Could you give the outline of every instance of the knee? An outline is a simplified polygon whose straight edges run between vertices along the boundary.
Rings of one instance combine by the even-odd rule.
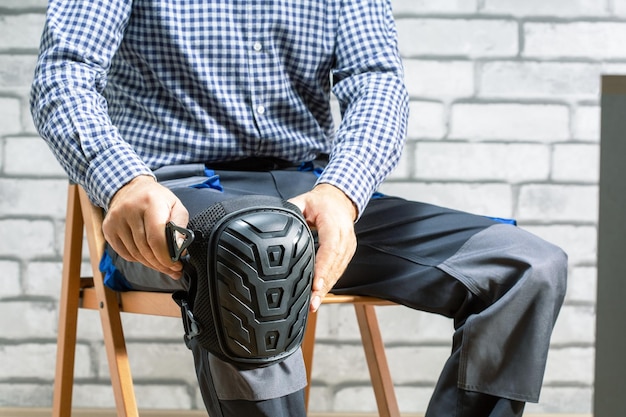
[[[565,296],[567,285],[568,258],[566,253],[559,247],[548,242],[542,241],[536,246],[534,259],[531,264],[532,272],[532,280],[536,285],[537,291],[537,295],[554,304],[557,309],[562,305]]]

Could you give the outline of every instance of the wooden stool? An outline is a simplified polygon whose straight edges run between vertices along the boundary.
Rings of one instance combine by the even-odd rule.
[[[103,216],[102,210],[91,203],[83,189],[76,185],[69,185],[59,315],[56,369],[53,402],[53,417],[69,417],[71,413],[78,312],[79,308],[99,310],[107,357],[118,417],[139,417],[121,320],[120,312],[172,317],[180,317],[180,309],[168,293],[146,292],[139,291],[117,292],[105,287],[102,274],[99,270],[99,262],[103,253],[105,241],[101,228]],[[380,416],[400,417],[399,411],[374,308],[378,305],[393,305],[391,302],[370,297],[327,295],[322,304],[353,304],[355,309]],[[308,380],[310,380],[314,346],[317,314],[310,314],[302,348],[304,356]],[[86,234],[93,277],[80,278],[83,237]],[[308,407],[309,389],[307,385],[306,398]]]

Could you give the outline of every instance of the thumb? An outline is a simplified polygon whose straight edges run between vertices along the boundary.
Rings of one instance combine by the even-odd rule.
[[[169,220],[175,224],[182,227],[187,227],[189,220],[189,214],[187,210],[179,200],[175,199],[170,210]]]
[[[304,214],[306,204],[302,195],[299,195],[288,200],[288,201],[296,206],[300,211],[300,212]]]

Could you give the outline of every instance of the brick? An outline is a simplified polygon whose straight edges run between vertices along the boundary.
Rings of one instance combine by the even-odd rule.
[[[564,386],[557,387],[545,386],[542,390],[539,404],[528,403],[525,410],[529,415],[540,414],[560,414],[569,413],[579,415],[592,415],[593,395],[593,387],[580,387],[576,386],[572,387]]]
[[[35,8],[41,8],[43,12],[48,4],[47,0],[3,0],[2,7],[15,10],[21,10]]]
[[[351,305],[340,305],[332,310],[329,310],[328,318],[330,319],[329,335],[334,342],[356,342],[360,340],[360,335],[355,313]]]
[[[400,52],[405,57],[429,56],[496,57],[507,57],[516,56],[518,52],[518,30],[516,21],[501,20],[418,18],[408,18],[397,21]]]
[[[0,220],[0,236],[13,237],[10,239],[0,239],[0,254],[7,256],[19,256],[26,259],[41,256],[49,256],[54,254],[54,228],[52,223],[48,221],[36,220],[18,220],[9,219],[5,220]]]
[[[317,342],[315,348],[315,364],[312,370],[312,379],[328,384],[344,384],[358,382],[363,383],[369,381],[369,374],[362,346],[359,344],[345,344],[337,345]]]
[[[193,399],[190,394],[188,386],[177,383],[169,384],[136,384],[135,386],[138,408],[143,409],[178,410],[188,410],[193,408]]]
[[[525,42],[524,45],[523,56],[528,57],[553,58],[561,58],[570,57],[592,59],[626,59],[626,51],[623,46],[623,39],[626,39],[626,22],[570,22],[568,23],[526,23],[523,28]]]
[[[326,386],[316,385],[315,383],[311,383],[310,390],[309,411],[314,413],[319,412],[327,412],[332,411],[332,404],[333,392]]]
[[[556,349],[551,350],[548,359],[544,380],[544,384],[579,384],[592,385],[594,377],[595,350],[591,347],[568,347],[570,348]]]
[[[574,110],[573,123],[573,139],[578,140],[583,140],[599,142],[600,138],[600,106],[579,106]]]
[[[36,55],[26,55],[4,54],[0,54],[0,90],[12,89],[16,88],[29,89],[32,81],[37,58]]]
[[[24,286],[26,294],[37,296],[48,297],[56,300],[59,298],[62,274],[62,262],[32,261],[27,264],[24,276]]]
[[[554,141],[565,140],[569,137],[569,110],[565,105],[501,104],[464,103],[453,105],[451,116],[450,138],[484,140],[516,140],[550,142]]]
[[[35,383],[31,382],[25,383],[11,381],[13,382],[4,382],[0,383],[0,403],[4,407],[45,407],[49,408],[52,402],[52,396],[53,386],[49,383]]]
[[[610,62],[602,62],[602,74],[621,75],[626,75],[626,63],[620,62],[614,62],[608,61]]]
[[[5,50],[17,49],[22,50],[27,49],[35,51],[39,50],[39,45],[42,32],[44,26],[45,18],[45,14],[29,13],[21,14],[0,16],[0,37],[3,41],[0,47],[0,51]]]
[[[2,337],[18,340],[32,338],[56,338],[57,318],[57,307],[54,303],[35,301],[3,301],[0,305],[0,328],[2,328]]]
[[[47,344],[39,343],[27,343],[23,344],[5,345],[0,346],[0,359],[4,365],[0,369],[0,378],[5,379],[18,378],[22,379],[27,378],[41,378],[52,379],[54,376],[54,366],[56,354],[56,345],[51,343]]]
[[[595,340],[595,312],[593,307],[589,306],[578,306],[564,305],[561,310],[554,329],[551,341],[553,345],[568,346],[580,346],[585,345],[591,347]]]
[[[17,379],[26,379],[31,378],[53,380],[54,376],[56,360],[56,343],[23,343],[21,344],[13,344],[0,346],[0,361],[4,364],[0,369],[0,378],[4,380]],[[75,378],[87,378],[95,376],[89,364],[90,353],[88,346],[79,343],[76,348],[76,360],[74,370]]]
[[[115,404],[112,387],[110,381],[111,380],[103,380],[100,384],[75,382],[73,390],[73,395],[72,402],[74,408],[115,408]]]
[[[2,284],[0,287],[0,299],[18,296],[22,294],[22,290],[20,280],[20,265],[18,262],[6,260],[0,260],[0,276],[2,276]]]
[[[67,180],[31,179],[0,179],[0,211],[6,215],[19,215],[48,216],[56,218],[65,218],[66,206],[65,197],[67,193]]]
[[[511,98],[547,98],[551,99],[555,97],[565,98],[596,99],[599,93],[599,83],[601,71],[601,65],[588,63],[538,62],[508,61],[495,61],[482,64],[479,76],[479,97]]]
[[[598,214],[597,202],[598,198],[598,186],[586,186],[533,184],[522,186],[519,197],[517,215],[520,221],[560,222],[567,221],[579,221],[596,222]]]
[[[197,381],[191,352],[184,344],[181,336],[178,343],[165,343],[153,342],[143,343],[133,342],[127,343],[128,354],[134,378],[146,380],[175,380],[186,381],[190,383]],[[98,350],[98,374],[105,378],[109,376],[108,366],[104,349]]]
[[[477,0],[466,0],[462,1],[456,0],[392,0],[392,6],[395,14],[401,16],[405,15],[431,13],[452,13],[456,14],[461,13],[474,13],[477,9]]]
[[[97,310],[91,310],[81,309],[78,314],[77,335],[79,340],[99,346],[103,339],[103,335],[102,330],[99,313]],[[122,315],[123,319],[126,315]],[[103,345],[101,349],[104,349]]]
[[[498,181],[517,182],[547,180],[550,172],[550,148],[544,145],[524,144],[466,143],[423,142],[417,145],[415,153],[416,178],[421,180],[462,181]]]
[[[397,386],[395,389],[399,407],[402,412],[420,413],[424,413],[428,406],[431,397],[434,390],[434,386]],[[372,410],[377,412],[377,409]]]
[[[513,197],[511,185],[505,184],[479,184],[437,183],[399,182],[388,182],[381,187],[382,192],[391,195],[395,195],[417,201],[421,201],[482,215],[488,215],[498,217],[512,217],[513,209]]]
[[[595,263],[597,251],[597,226],[554,225],[538,226],[530,226],[521,221],[520,226],[550,242],[555,244],[563,249],[568,255],[569,265],[577,265],[583,263]]]
[[[370,384],[366,386],[344,386],[342,387],[334,393],[333,400],[332,411],[340,413],[345,413],[349,412],[356,413],[370,413],[377,410],[374,393]]]
[[[413,116],[409,118],[407,133],[408,138],[428,138],[439,139],[445,136],[445,111],[444,107],[441,103],[425,102],[412,102],[410,104],[410,112]]]
[[[593,0],[579,0],[575,1],[567,0],[553,0],[549,1],[537,0],[527,0],[522,2],[514,0],[485,0],[481,13],[511,14],[515,16],[555,16],[562,17],[597,16],[605,16],[608,12],[604,1]]]
[[[10,137],[5,139],[5,149],[7,157],[5,163],[5,174],[17,176],[44,176],[47,178],[54,177],[65,178],[67,177],[65,173],[47,145],[42,139],[31,137]]]
[[[404,306],[381,306],[376,309],[383,339],[386,344],[394,344],[409,343],[417,345],[440,346],[445,346],[449,349],[454,331],[452,320],[442,316],[434,314],[411,309]]]
[[[135,340],[158,339],[163,341],[178,342],[182,342],[183,330],[181,318],[167,317],[150,316],[131,314],[123,315],[123,324],[125,331],[127,340]]]
[[[389,174],[388,179],[408,179],[410,175],[410,163],[409,158],[407,154],[411,153],[406,150],[412,145],[406,145],[403,153],[400,158],[398,164],[394,170]]]
[[[452,321],[444,317],[411,309],[403,306],[380,306],[376,310],[383,337],[385,343],[409,343],[435,345],[449,345],[452,337]],[[360,334],[353,307],[348,305],[324,305],[320,310],[317,323],[316,336],[319,340],[331,342],[360,342]]]
[[[431,98],[437,100],[448,97],[465,97],[473,95],[475,89],[474,64],[469,61],[452,61],[405,59],[403,61],[405,73],[405,83],[410,96],[422,98]],[[413,113],[411,117],[416,117]]]
[[[595,267],[587,266],[579,266],[570,269],[568,280],[568,285],[566,297],[566,302],[578,302],[595,303],[597,294],[597,270]]]
[[[391,374],[395,384],[407,385],[411,384],[415,385],[434,384],[437,382],[445,363],[450,355],[451,350],[450,346],[404,346],[400,347],[387,347],[386,352]]]
[[[374,393],[370,385],[366,386],[353,386],[341,387],[334,393],[333,400],[333,411],[339,414],[343,413],[350,414],[358,413],[378,415],[378,410],[376,404]],[[399,407],[402,413],[424,413],[428,404],[429,399],[433,391],[432,387],[412,386],[407,387],[396,387],[396,393]]]
[[[577,181],[595,183],[599,182],[599,144],[593,144],[589,145],[583,144],[561,144],[554,147],[553,166],[552,179],[558,181]]]
[[[0,123],[0,137],[4,135],[18,133],[22,130],[21,123],[21,104],[19,100],[14,98],[6,98],[0,97],[0,114],[2,114],[2,123]],[[4,157],[8,159],[9,155],[5,153]],[[2,39],[1,35],[0,39]]]
[[[23,134],[34,136],[40,134],[34,124],[33,118],[32,118],[30,110],[30,106],[27,92],[23,92],[22,97],[23,97],[21,110],[22,112],[22,125],[23,129],[22,130]]]
[[[316,339],[320,340],[325,338],[334,340],[337,336],[337,320],[335,320],[335,317],[338,313],[339,305],[323,305],[320,309],[318,313],[316,327]],[[354,333],[351,337],[355,337]]]

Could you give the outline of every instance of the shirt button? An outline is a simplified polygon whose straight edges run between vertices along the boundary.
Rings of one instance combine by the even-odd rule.
[[[262,50],[262,48],[263,48],[261,43],[259,42],[255,42],[253,45],[253,49],[258,52]]]
[[[258,105],[260,106],[257,106],[256,110],[259,115],[261,115],[265,114],[266,110],[266,108],[262,105]]]

